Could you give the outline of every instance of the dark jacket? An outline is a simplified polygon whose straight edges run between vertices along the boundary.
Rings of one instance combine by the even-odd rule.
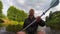
[[[30,27],[26,29],[28,32],[33,32],[37,30],[38,25],[43,26],[45,25],[45,22],[41,19],[38,23],[36,22],[30,26]],[[31,20],[29,17],[26,19],[25,19],[23,28],[24,28],[34,21],[36,18],[34,16]]]

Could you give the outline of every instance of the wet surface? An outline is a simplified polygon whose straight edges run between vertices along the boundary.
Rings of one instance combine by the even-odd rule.
[[[44,27],[46,34],[60,34],[60,30],[51,30],[50,27],[46,27],[45,29]],[[16,34],[12,32],[7,32],[6,29],[6,27],[1,27],[0,30],[0,34]],[[41,29],[40,27],[38,30]]]
[[[13,34],[15,33],[9,32],[0,32],[0,34]]]
[[[7,32],[6,29],[6,27],[0,27],[0,34],[16,34],[12,32]]]

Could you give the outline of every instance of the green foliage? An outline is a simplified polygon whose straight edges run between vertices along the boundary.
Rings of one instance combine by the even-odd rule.
[[[2,13],[2,10],[3,6],[1,0],[0,2],[0,13]]]
[[[0,18],[3,18],[4,17],[2,13],[3,5],[1,1],[0,2]]]
[[[10,20],[7,18],[3,19],[4,21],[4,26],[13,25],[21,24],[19,25],[23,26],[24,22],[19,22]]]
[[[24,22],[19,22],[21,23],[17,23],[20,24],[22,27],[24,23]]]
[[[4,24],[0,23],[0,27],[3,27],[3,25]]]
[[[1,18],[0,21],[0,23],[3,23],[4,22]]]
[[[7,15],[10,20],[18,21],[19,22],[24,21],[27,16],[27,14],[22,10],[20,10],[13,6],[12,6],[8,9],[7,13],[8,11],[8,15]]]
[[[21,30],[22,28],[23,27],[19,24],[15,25],[8,25],[6,28],[7,31],[10,32],[14,32],[15,33]]]
[[[0,18],[6,18],[6,17],[3,13],[2,15],[1,13]]]
[[[16,21],[7,21],[8,23],[3,24],[6,26],[6,30],[9,32],[14,32],[15,33],[21,30],[23,26],[23,23],[25,22],[19,22],[19,23]]]
[[[57,11],[53,13],[50,13],[49,17],[46,17],[46,25],[51,27],[53,29],[60,30],[60,11]]]

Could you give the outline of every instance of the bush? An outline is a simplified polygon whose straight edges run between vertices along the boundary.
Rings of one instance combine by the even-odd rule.
[[[7,17],[11,20],[20,22],[25,20],[26,17],[27,19],[27,13],[24,12],[24,10],[17,9],[16,7],[12,6],[11,5],[7,12]]]
[[[5,22],[4,23],[5,27],[6,25],[6,30],[9,32],[14,32],[14,33],[22,29],[23,23],[25,22],[19,22],[7,19],[4,19]]]
[[[10,25],[14,25],[21,24],[19,25],[23,26],[24,22],[19,22],[11,20],[5,19],[4,22],[5,20],[4,25],[6,26]]]
[[[2,27],[4,22],[1,18],[0,21],[0,27]]]
[[[15,33],[21,30],[22,28],[23,27],[19,24],[15,25],[8,25],[6,28],[7,31],[10,32],[14,32]]]
[[[60,11],[55,11],[54,13],[50,13],[49,17],[46,17],[46,26],[51,27],[51,29],[60,30]]]
[[[3,23],[4,22],[1,18],[0,21],[0,23]]]
[[[3,25],[4,24],[0,23],[0,27],[3,27]]]

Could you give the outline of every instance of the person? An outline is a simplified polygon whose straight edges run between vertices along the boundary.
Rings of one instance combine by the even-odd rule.
[[[45,22],[42,20],[40,16],[39,16],[36,18],[34,16],[34,9],[30,9],[28,18],[25,19],[23,27],[24,28],[34,21],[36,19],[36,22],[31,25],[31,26],[26,29],[27,33],[30,34],[36,34],[38,26],[39,25],[43,27],[44,25],[45,27]]]

